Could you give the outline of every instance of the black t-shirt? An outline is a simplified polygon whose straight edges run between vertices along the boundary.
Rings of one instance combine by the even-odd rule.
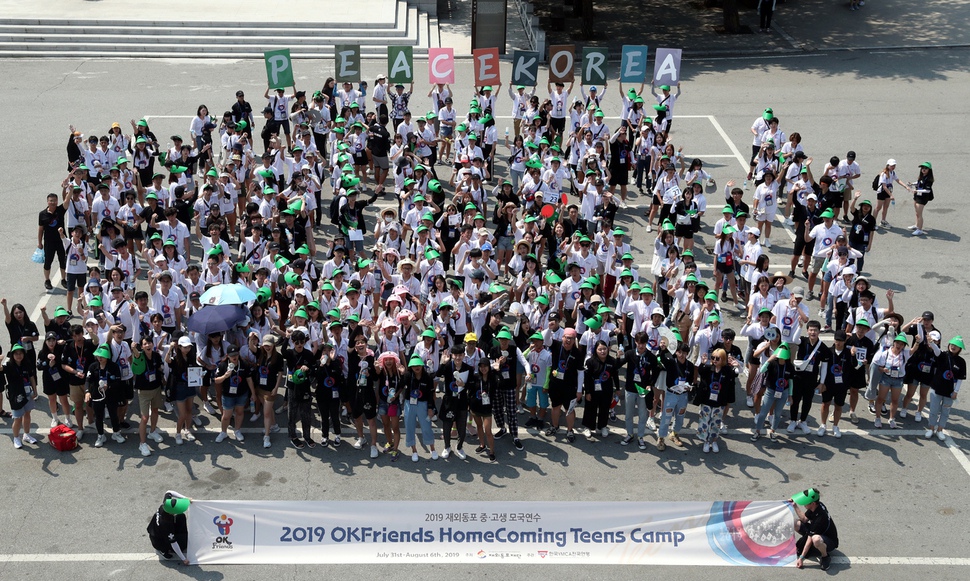
[[[856,209],[853,215],[853,221],[848,233],[848,240],[853,247],[859,247],[867,245],[873,232],[876,230],[876,220],[872,212],[864,215],[860,209]]]
[[[809,340],[803,340],[798,346],[794,360],[805,360],[804,370],[800,371],[796,370],[796,380],[805,381],[818,382],[821,364],[829,362],[830,356],[830,349],[820,340],[813,346]]]
[[[371,134],[368,138],[367,144],[373,156],[378,157],[387,157],[390,146],[389,133],[382,127],[378,126],[377,130],[371,130]]]
[[[66,233],[66,224],[65,220],[66,214],[66,209],[61,205],[57,205],[53,213],[49,212],[46,208],[39,213],[38,226],[43,227],[43,235],[45,244],[61,244],[61,235],[57,229],[64,228]]]
[[[641,355],[635,348],[625,351],[621,364],[626,364],[626,375],[625,390],[632,393],[637,392],[637,385],[642,389],[654,385],[659,373],[662,369],[658,357],[646,348]]]
[[[575,392],[580,392],[582,387],[578,383],[578,372],[584,369],[584,354],[577,342],[571,350],[567,350],[560,341],[553,341],[550,350],[552,357],[549,384],[551,389],[571,389]]]
[[[961,356],[952,354],[947,351],[937,356],[933,372],[932,386],[936,394],[946,397],[952,396],[956,380],[966,380],[966,362]]]
[[[832,541],[837,547],[838,543],[838,534],[836,526],[829,514],[827,509],[823,503],[818,502],[815,511],[806,511],[805,515],[808,522],[801,530],[803,536],[812,535],[823,535]],[[828,547],[830,550],[836,547]]]
[[[249,388],[246,379],[250,377],[252,370],[250,364],[240,357],[235,364],[235,368],[231,374],[224,380],[222,390],[223,394],[235,397],[249,393]],[[219,364],[216,373],[216,377],[223,377],[227,372],[230,361],[228,358]]]

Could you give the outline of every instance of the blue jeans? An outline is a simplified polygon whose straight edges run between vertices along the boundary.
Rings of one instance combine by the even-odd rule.
[[[688,393],[677,394],[667,391],[664,397],[664,403],[661,424],[659,430],[659,437],[664,439],[667,435],[672,419],[674,423],[674,432],[680,431],[683,426],[684,416],[688,400]]]
[[[930,428],[937,428],[941,429],[945,428],[954,401],[952,398],[939,395],[933,390],[930,394],[930,408],[928,424]]]
[[[786,407],[788,398],[788,390],[777,391],[773,389],[766,389],[762,398],[760,411],[755,421],[755,431],[761,431],[769,412],[774,412],[770,426],[772,431],[776,430]]]
[[[637,437],[643,438],[645,434],[645,427],[652,398],[650,404],[645,397],[636,392],[625,391],[625,427],[628,436],[633,437],[633,424],[634,412],[636,409],[637,423]]]
[[[642,189],[645,176],[646,178],[648,189],[650,186],[650,181],[649,170],[650,162],[649,158],[641,160],[639,158],[636,163],[635,172],[635,182],[638,189]]]
[[[428,415],[428,403],[424,401],[418,401],[416,405],[411,405],[410,400],[406,400],[404,406],[404,413],[406,436],[405,446],[412,447],[416,445],[416,432],[417,424],[420,423],[422,431],[422,441],[425,446],[431,446],[434,442],[434,435],[432,429],[431,421]]]
[[[510,175],[510,180],[512,183],[513,192],[517,192],[522,179],[524,176],[524,171],[510,169],[509,173]]]

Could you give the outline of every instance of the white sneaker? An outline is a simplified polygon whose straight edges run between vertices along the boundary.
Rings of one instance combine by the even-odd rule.
[[[786,429],[787,433],[794,433],[795,430],[797,426],[797,422],[791,421]]]
[[[270,433],[278,433],[280,432],[280,428],[278,424],[273,424],[270,428]]]
[[[432,450],[431,457],[432,460],[437,460],[439,459],[439,455],[437,451],[436,450]]]
[[[125,437],[121,434],[116,432],[111,435],[112,440],[117,441],[115,442],[121,443],[125,442]]]
[[[22,440],[19,438],[14,438],[13,441],[14,446],[16,449],[20,449],[23,447]],[[101,447],[97,445],[96,443],[96,446]]]
[[[793,226],[795,225],[793,219],[790,217],[789,217],[785,219],[784,224],[788,226]]]
[[[934,433],[932,429],[927,429],[924,434],[924,436],[925,438],[930,439],[932,438]]]
[[[25,442],[29,444],[36,444],[37,440],[30,434],[29,433],[25,433],[22,438],[23,442]]]
[[[925,234],[925,232],[919,229],[915,230],[914,230],[911,235],[914,236],[920,236]]]
[[[765,239],[763,246],[770,249],[772,247],[770,239]]]
[[[710,444],[705,442],[703,446],[703,452],[706,453],[710,452],[711,446]]]
[[[908,415],[908,411],[904,408],[902,409],[900,409],[898,415],[901,418],[906,418]]]
[[[942,430],[941,430],[936,433],[938,440],[943,441],[947,438],[946,437]]]
[[[798,426],[802,432],[802,433],[806,435],[810,434],[811,431],[806,422],[802,421],[803,422],[799,422]]]
[[[216,411],[212,405],[207,401],[208,402],[205,402],[203,407],[207,413],[214,415],[216,414]]]
[[[728,429],[727,425],[722,423],[720,430],[720,434],[726,434],[728,433]]]
[[[359,437],[355,441],[353,445],[354,448],[359,450],[363,448],[364,443],[364,439]]]
[[[216,443],[220,443],[222,442],[228,438],[228,434],[225,432],[221,432],[216,436],[215,441]]]
[[[753,396],[749,395],[746,398],[746,405],[749,409],[754,407],[754,400]]]
[[[55,428],[60,423],[57,416],[56,415],[52,417],[52,418],[50,426],[51,428]]]
[[[892,429],[897,429],[897,425],[894,418],[889,421],[889,428]]]
[[[163,436],[161,432],[157,429],[148,434],[148,437],[155,441],[157,443],[161,443],[163,440]]]
[[[264,436],[263,441],[263,447],[265,448],[269,448],[271,447],[271,443],[270,438],[269,436]]]
[[[719,448],[716,442],[715,442],[711,444],[711,450],[715,453],[719,453]]]
[[[187,429],[183,435],[183,439],[188,442],[194,441],[196,439],[192,433],[189,431]]]
[[[244,442],[245,438],[243,434],[240,429],[235,429],[234,432],[235,438],[237,442]]]
[[[202,426],[202,422],[200,418],[198,416],[194,416],[192,420],[193,424],[197,427],[201,427]]]
[[[175,436],[175,441],[176,445],[181,445],[183,444],[183,440],[182,435],[181,433],[177,433]]]
[[[379,455],[379,450],[377,446],[371,446],[370,453],[370,458],[374,459],[378,457]]]
[[[251,423],[255,423],[259,418],[261,416],[257,413],[255,413],[251,415],[250,420]]]
[[[334,438],[334,447],[339,447],[342,441],[340,436],[339,435],[335,435]]]
[[[648,430],[654,431],[658,428],[657,427],[655,420],[652,416],[647,419],[646,426]]]
[[[164,407],[166,413],[170,413],[174,411],[174,407],[172,403],[170,402],[165,402]]]
[[[882,426],[882,422],[881,417],[879,417],[877,416],[874,422],[875,429],[876,428],[881,428]]]
[[[907,230],[914,231],[918,229],[918,226],[914,224],[914,225],[909,226],[908,225]]]
[[[603,427],[600,432],[602,438],[603,436],[604,438],[609,436],[609,430],[607,427]]]
[[[464,460],[467,458],[467,454],[461,449],[457,449],[459,450],[456,450],[455,454],[459,459]]]
[[[826,427],[823,425],[818,428],[817,432],[816,432],[818,436],[823,437],[826,435]]]
[[[148,445],[147,443],[141,443],[139,446],[139,450],[141,454],[143,457],[147,457],[151,455],[151,450]]]
[[[924,418],[922,410],[917,410],[914,415],[914,421],[918,423],[921,422]]]
[[[103,434],[99,434],[97,438],[95,443],[95,447],[99,448],[103,446],[107,440],[107,436]]]
[[[419,461],[419,457],[417,453],[415,452],[414,454],[413,452],[411,458],[413,463],[414,461],[415,463]]]
[[[648,225],[647,228],[647,232],[649,233],[653,231],[652,225]]]
[[[451,454],[451,449],[449,448],[445,448],[441,453],[441,458],[444,459],[448,459]]]
[[[839,426],[833,426],[833,436],[837,439],[841,438],[842,434],[840,429]]]

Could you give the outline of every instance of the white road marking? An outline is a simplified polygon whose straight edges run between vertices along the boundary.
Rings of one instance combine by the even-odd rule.
[[[33,321],[40,327],[41,319],[41,309],[47,305],[51,299],[52,293],[48,291],[41,298],[30,314],[29,318]],[[61,280],[61,273],[59,267],[51,276],[51,283],[54,288],[61,288],[59,287]]]
[[[945,438],[944,442],[950,451],[966,472],[970,476],[970,459],[954,441],[948,433]]]

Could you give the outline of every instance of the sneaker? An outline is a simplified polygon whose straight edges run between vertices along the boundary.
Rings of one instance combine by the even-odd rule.
[[[652,225],[648,225],[647,228],[647,232],[650,233],[653,231]]]
[[[706,443],[706,441],[703,446],[703,452],[705,453],[709,453],[711,449],[711,447],[710,443]]]
[[[161,443],[163,440],[163,436],[161,432],[157,429],[149,433],[148,437],[155,441],[157,443]]]
[[[749,395],[746,398],[746,405],[749,409],[754,407],[754,400],[753,396]]]
[[[437,460],[439,459],[439,455],[437,451],[436,450],[432,450],[431,455],[431,459],[433,460]]]
[[[833,330],[830,324],[824,324],[822,328],[821,332],[825,333],[829,333],[833,331]]]
[[[770,249],[772,247],[770,239],[765,239],[763,246]]]
[[[441,458],[443,459],[447,459],[450,457],[451,453],[451,449],[449,448],[445,448],[441,453]]]
[[[103,434],[99,434],[97,438],[95,444],[95,448],[100,448],[105,444],[107,440],[107,436]],[[177,443],[181,443],[179,440]]]
[[[575,442],[576,437],[574,432],[573,431],[569,431],[566,435],[567,442],[571,443]]]
[[[297,449],[303,449],[305,446],[303,442],[300,438],[291,438],[290,441],[292,446]]]
[[[664,438],[658,438],[657,441],[656,446],[658,451],[664,451],[666,448],[666,443]]]
[[[271,446],[271,442],[270,438],[267,434],[263,439],[263,447],[266,448],[270,448]]]
[[[202,422],[200,418],[198,416],[194,416],[192,420],[193,424],[197,427],[201,427],[202,426]]]
[[[717,453],[719,453],[719,448],[717,443],[715,442],[714,441],[711,445],[711,448],[712,452]]]
[[[722,424],[722,425],[719,431],[720,434],[727,434],[728,432],[728,427],[725,425],[727,424]]]
[[[869,402],[868,407],[869,412],[874,415],[875,415],[875,407],[873,402]]]
[[[857,424],[859,420],[855,412],[850,412],[850,418],[849,416],[850,423]]]
[[[794,226],[794,222],[792,218],[790,217],[789,217],[784,220],[784,224],[788,226]]]
[[[52,290],[53,288],[52,284],[50,280],[45,280],[45,281],[44,285],[46,290]]]
[[[273,424],[270,428],[270,433],[279,433],[280,431],[280,426],[279,428],[278,424]]]
[[[487,449],[487,447],[483,445],[481,445],[475,449],[475,453],[480,454],[486,451]]]
[[[820,565],[820,569],[824,571],[829,569],[831,562],[831,556],[826,555],[825,557],[820,557],[819,561]]]
[[[823,437],[826,435],[826,427],[823,425],[818,428],[817,432],[816,432],[818,436]]]
[[[215,415],[216,411],[212,405],[207,401],[206,401],[203,406],[206,412],[210,414]]]
[[[771,441],[775,441],[777,438],[777,433],[773,430],[769,432],[769,437]]]
[[[335,448],[340,446],[340,445],[342,441],[339,435],[335,435],[333,444]]]
[[[672,441],[675,445],[679,447],[683,447],[684,445],[683,441],[682,441],[677,433],[673,433],[671,436]]]
[[[607,427],[603,427],[600,431],[600,433],[601,437],[605,438],[609,436],[609,430]]]
[[[222,442],[228,438],[228,434],[225,432],[221,432],[216,436],[215,441],[216,443],[220,443]]]
[[[806,298],[807,301],[812,301],[816,299],[817,297],[814,292],[813,290],[809,290],[808,294]]]
[[[609,421],[613,421],[614,422],[618,420],[618,418],[614,410],[610,410],[609,413]]]
[[[183,435],[183,439],[188,442],[194,441],[196,438],[187,429]]]
[[[513,444],[516,449],[520,451],[524,449],[524,448],[523,444],[519,438],[514,438],[513,440]]]
[[[418,452],[413,452],[411,458],[412,462],[416,462],[415,463],[419,461],[419,455],[416,453]]]
[[[887,221],[884,220],[880,222],[880,225],[885,228],[890,228],[891,226],[891,224]]]
[[[653,417],[649,417],[646,423],[646,427],[651,431],[657,430],[657,426],[655,421]]]
[[[13,441],[14,446],[16,449],[20,449],[23,447],[22,440],[19,438],[14,438]],[[96,444],[97,447],[100,447],[100,445]]]
[[[490,452],[488,455],[488,458],[490,462],[496,462],[497,460],[495,454]]]
[[[329,439],[325,438],[323,439],[322,439],[320,443],[321,447],[325,448],[329,446]]]
[[[799,422],[798,426],[802,433],[806,435],[810,434],[811,431],[806,422],[802,421],[803,422]]]
[[[791,421],[786,429],[787,433],[794,433],[795,430],[797,426],[797,422]]]
[[[750,439],[753,443],[759,440],[761,435],[759,430],[755,430],[752,435]]]
[[[558,430],[558,426],[554,426],[550,425],[544,432],[544,435],[549,436],[554,436]]]
[[[58,416],[54,416],[51,421],[51,425],[50,426],[51,428],[55,428],[60,423],[57,417]]]
[[[312,438],[309,438],[305,439],[306,446],[311,449],[315,448],[316,444],[316,443]]]
[[[235,431],[234,429],[234,435],[237,442],[244,442],[245,438],[243,434],[240,429],[236,429]]]
[[[165,402],[164,406],[166,413],[172,413],[174,410],[174,405],[170,402]]]
[[[457,449],[455,453],[455,454],[459,459],[464,460],[467,458],[467,454],[461,449]]]
[[[176,445],[182,445],[183,443],[183,438],[181,432],[180,432],[175,435],[175,441]],[[100,435],[99,438],[100,440]]]
[[[919,229],[915,230],[914,230],[911,235],[914,236],[918,236],[925,235],[925,232]]]
[[[918,423],[922,422],[924,418],[923,411],[921,410],[917,410],[914,414],[914,421]]]
[[[493,436],[495,440],[501,439],[503,437],[508,433],[504,427],[497,432]]]
[[[833,426],[833,436],[837,439],[841,438],[842,434],[840,429],[839,426]]]
[[[141,454],[143,457],[147,457],[151,455],[151,450],[147,444],[148,443],[141,443],[139,446],[139,450]]]
[[[942,430],[941,430],[937,432],[936,433],[938,440],[943,441],[947,438],[946,437]]]
[[[909,226],[908,225],[907,230],[914,231],[918,230],[918,226],[914,224],[914,225]]]
[[[908,411],[904,408],[903,408],[899,410],[898,415],[901,418],[906,418],[908,415]]]
[[[633,436],[629,435],[628,435],[621,439],[620,444],[625,446],[630,444],[633,440]]]
[[[531,417],[525,422],[524,427],[529,428],[535,427],[536,421],[537,423],[537,418],[535,417]]]
[[[881,428],[882,426],[882,422],[881,417],[876,417],[874,424],[875,428]]]
[[[119,443],[121,443],[125,442],[125,437],[121,434],[117,432],[113,433],[111,439]],[[27,437],[28,436],[25,436],[25,441]]]
[[[889,428],[892,429],[897,429],[897,425],[895,419],[891,419],[889,422]]]
[[[371,446],[370,453],[370,458],[372,459],[376,459],[379,455],[379,451],[377,447],[378,446]]]
[[[927,429],[924,434],[925,439],[930,439],[933,437],[934,431],[931,429]]]
[[[353,445],[354,448],[359,450],[363,448],[364,443],[364,439],[359,437],[355,440],[355,441]]]

